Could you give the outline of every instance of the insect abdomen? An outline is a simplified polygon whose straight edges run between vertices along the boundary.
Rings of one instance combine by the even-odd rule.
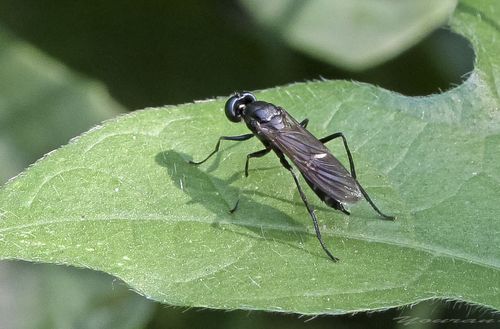
[[[321,200],[326,204],[331,207],[338,210],[345,212],[345,209],[342,203],[330,197],[322,190],[316,185],[314,184],[310,181],[303,174],[303,177],[307,183],[310,187],[320,199]]]

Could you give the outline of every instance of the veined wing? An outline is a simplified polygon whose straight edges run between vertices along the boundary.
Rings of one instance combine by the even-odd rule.
[[[359,200],[362,196],[357,184],[345,167],[340,163],[322,143],[287,114],[282,118],[287,121],[283,129],[273,130],[269,130],[264,133],[269,140],[295,164],[304,177],[313,186],[320,190],[326,195],[342,203],[353,203]]]

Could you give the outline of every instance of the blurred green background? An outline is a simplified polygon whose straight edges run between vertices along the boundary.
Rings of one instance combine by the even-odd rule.
[[[408,95],[426,95],[447,90],[461,83],[473,69],[474,53],[466,40],[443,27],[433,31],[415,45],[381,64],[360,70],[332,65],[294,47],[277,31],[260,24],[252,13],[247,1],[91,1],[79,2],[55,1],[0,0],[0,180],[5,181],[48,152],[107,118],[132,110],[186,102],[230,94],[237,90],[254,90],[314,79],[345,79],[366,82]],[[428,301],[412,306],[372,313],[311,318],[261,312],[192,310],[159,305],[137,295],[119,281],[104,274],[86,270],[13,261],[0,263],[0,328],[199,328],[266,327],[313,328],[360,328],[378,325],[385,328],[431,328],[433,324],[419,323],[415,326],[407,326],[394,320],[399,315],[426,318],[493,318],[492,312],[456,302]],[[455,328],[471,326],[463,324],[451,326]]]

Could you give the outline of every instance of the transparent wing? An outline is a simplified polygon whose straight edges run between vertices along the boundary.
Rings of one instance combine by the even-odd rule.
[[[323,144],[310,133],[296,122],[293,118],[286,114],[283,119],[287,121],[284,128],[277,130],[272,130],[265,132],[266,137],[295,164],[309,184],[320,190],[326,195],[334,199],[343,203],[353,203],[359,200],[362,196],[357,184],[348,171],[330,152]]]

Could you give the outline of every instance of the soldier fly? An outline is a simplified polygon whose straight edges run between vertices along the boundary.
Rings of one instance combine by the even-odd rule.
[[[225,105],[225,113],[228,119],[233,122],[239,122],[243,120],[252,133],[236,136],[221,136],[216,144],[215,149],[203,160],[198,162],[190,161],[191,164],[199,165],[205,162],[218,151],[222,140],[237,141],[245,141],[255,136],[261,141],[265,148],[247,155],[245,166],[245,176],[248,176],[249,159],[261,157],[272,151],[277,155],[281,163],[292,175],[302,200],[306,207],[312,219],[316,235],[324,251],[334,261],[338,260],[328,249],[323,241],[316,216],[303,191],[296,174],[286,158],[287,156],[298,169],[307,183],[321,200],[331,207],[349,215],[349,211],[344,208],[345,204],[354,203],[364,197],[375,211],[384,219],[392,220],[396,218],[382,213],[373,202],[367,193],[357,180],[353,159],[345,137],[341,131],[319,139],[313,136],[306,128],[309,121],[307,118],[300,123],[281,107],[262,101],[258,101],[251,92],[241,92],[234,95],[228,99]],[[324,144],[336,138],[341,138],[349,161],[350,172],[334,157]],[[232,212],[237,208],[238,203],[231,211]]]

